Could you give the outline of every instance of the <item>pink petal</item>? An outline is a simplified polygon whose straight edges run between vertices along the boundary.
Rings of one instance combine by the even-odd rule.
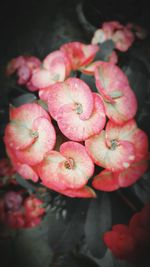
[[[76,70],[81,67],[89,64],[94,58],[96,54],[99,49],[97,45],[86,45],[79,42],[72,42],[62,45],[60,49],[68,56],[72,66],[73,71],[74,70]]]
[[[130,167],[120,172],[119,176],[118,177],[118,183],[120,187],[125,187],[130,186],[139,180],[148,169],[148,162],[145,160],[142,161],[134,163],[132,163]]]
[[[98,190],[109,192],[116,190],[119,188],[118,179],[118,175],[112,172],[105,169],[106,170],[101,171],[98,175],[94,177],[92,184],[93,187]]]
[[[62,180],[58,177],[58,171],[59,165],[61,162],[65,162],[66,159],[60,153],[56,151],[49,151],[42,162],[37,166],[38,173],[42,181],[42,184],[51,189],[54,190],[58,191],[66,189],[66,184],[64,184]]]
[[[17,83],[18,81],[18,84],[22,85],[27,83],[31,76],[31,72],[29,68],[25,63],[24,65],[23,65],[18,69],[17,73],[18,77],[19,77]]]
[[[63,191],[59,193],[62,193],[64,195],[74,198],[74,197],[79,198],[96,198],[96,194],[94,190],[88,186],[85,186],[79,189],[66,189]]]
[[[46,69],[40,69],[42,68],[38,69],[34,72],[32,76],[31,81],[32,84],[35,88],[40,89],[50,86],[52,84],[53,84],[58,81],[57,77],[53,76],[53,75],[50,71]]]
[[[9,75],[7,76],[11,75],[18,69],[23,65],[25,64],[25,58],[23,56],[19,56],[17,57],[12,59],[8,64],[6,68],[6,75]]]
[[[49,120],[50,120],[50,118],[48,114],[39,104],[33,103],[28,103],[30,104],[26,104],[19,106],[21,107],[15,108],[11,108],[10,111],[10,120],[13,121],[17,121],[19,123],[23,124],[29,128],[32,128],[33,121],[38,118],[40,117],[44,117]]]
[[[27,128],[28,127],[24,124],[20,122],[14,121],[13,121],[7,125],[5,131],[5,137],[11,148],[18,150],[19,149],[24,149],[31,145],[35,140],[35,138],[32,134],[32,133],[31,129]]]
[[[110,103],[106,101],[104,101],[104,105],[106,110],[106,114],[110,120],[111,120],[117,124],[123,125],[121,124],[123,124],[134,117],[137,111],[137,101],[134,92],[129,88],[131,87],[127,87],[122,91],[123,95],[122,96],[114,100],[113,99],[114,103]]]
[[[59,80],[62,81],[70,74],[71,68],[71,64],[69,59],[67,55],[63,51],[57,50],[53,52],[52,52],[48,55],[46,57],[43,61],[43,67],[51,72],[53,72],[53,74],[58,75],[61,77]],[[65,68],[65,72],[64,74],[64,70]],[[63,70],[63,74],[62,72]],[[64,75],[65,73],[65,77]]]
[[[99,63],[96,69],[95,70],[95,75],[96,85],[99,92],[105,100],[109,101],[110,103],[114,103],[114,99],[111,97],[111,93],[115,91],[121,91],[128,86],[129,86],[128,80],[126,76],[121,69],[117,66],[109,62],[99,62]],[[116,78],[117,76],[117,80]]]
[[[48,99],[51,92],[51,86],[49,86],[45,88],[39,90],[39,97],[42,101],[47,102],[48,102]]]
[[[39,181],[38,180],[38,176],[36,172],[32,167],[28,165],[23,163],[23,164],[21,163],[15,154],[15,151],[10,148],[8,143],[6,141],[5,146],[6,144],[6,150],[11,160],[11,162],[14,168],[22,177],[26,179],[30,179],[35,182]]]

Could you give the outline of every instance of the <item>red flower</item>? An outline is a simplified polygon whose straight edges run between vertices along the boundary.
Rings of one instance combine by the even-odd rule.
[[[120,259],[131,261],[142,261],[148,258],[150,250],[149,251],[150,245],[150,205],[149,203],[144,206],[144,207],[141,212],[134,214],[129,223],[129,226],[123,225],[117,225],[113,226],[112,230],[105,233],[104,236],[104,241],[105,243],[116,257]]]
[[[20,210],[14,211],[10,211],[6,213],[6,216],[5,221],[8,226],[15,229],[16,228],[23,228],[25,225],[25,217],[23,212],[20,208]]]
[[[24,202],[23,204],[25,211],[25,215],[27,219],[27,221],[30,220],[32,220],[32,218],[35,218],[40,216],[44,214],[45,213],[45,209],[46,208],[42,207],[44,203],[43,202],[43,201],[37,198],[33,195],[32,195],[28,197],[27,197]]]
[[[116,226],[112,228],[112,231],[106,232],[104,235],[104,241],[105,243],[116,257],[123,260],[127,260],[131,261],[134,259],[135,255],[135,243],[134,239],[130,233],[128,227],[124,225],[114,225]]]

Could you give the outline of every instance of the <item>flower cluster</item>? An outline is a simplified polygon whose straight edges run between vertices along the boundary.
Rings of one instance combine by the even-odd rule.
[[[104,235],[104,241],[106,245],[112,252],[117,258],[129,261],[137,261],[146,259],[149,255],[150,239],[150,205],[148,202],[141,211],[135,214],[134,214],[129,223],[129,225],[117,224],[119,225],[114,225],[111,231],[106,232]]]
[[[0,223],[6,224],[9,227],[13,229],[20,228],[27,228],[34,227],[40,224],[42,217],[43,216],[45,212],[45,208],[43,206],[43,201],[35,197],[35,195],[31,195],[24,198],[20,192],[11,191],[7,191],[1,199],[0,197]]]
[[[147,136],[142,130],[138,128],[134,119],[137,109],[137,102],[136,97],[129,83],[128,79],[121,69],[113,63],[101,61],[94,61],[97,52],[100,53],[100,47],[96,44],[91,44],[87,45],[79,42],[72,42],[62,45],[59,49],[48,54],[42,62],[34,57],[18,57],[10,61],[7,67],[7,74],[17,73],[20,84],[24,84],[31,91],[38,91],[40,100],[44,102],[47,108],[45,110],[37,101],[10,108],[10,121],[6,127],[5,132],[4,140],[7,152],[15,169],[20,175],[26,179],[30,179],[36,183],[39,179],[44,186],[63,194],[72,197],[95,197],[96,195],[92,188],[87,185],[89,179],[93,177],[95,164],[105,169],[100,174],[93,179],[93,187],[99,190],[110,191],[131,185],[137,181],[147,169],[148,149],[148,141]],[[103,27],[106,31],[108,36],[118,36],[120,31],[126,33],[126,38],[133,41],[133,34],[119,23],[104,24]],[[93,93],[92,89],[82,79],[75,77],[76,73],[82,72],[94,77],[97,93]],[[116,41],[117,47],[120,47],[118,41]],[[26,75],[26,70],[31,75]]]
[[[115,43],[115,47],[117,51],[118,50],[122,52],[125,52],[130,48],[134,41],[136,37],[140,39],[144,39],[145,38],[147,34],[145,30],[139,26],[131,23],[129,23],[126,25],[125,26],[120,23],[121,22],[115,21],[107,21],[109,22],[104,22],[100,28],[96,30],[92,39],[92,44],[96,44],[105,42],[107,40],[111,40]]]

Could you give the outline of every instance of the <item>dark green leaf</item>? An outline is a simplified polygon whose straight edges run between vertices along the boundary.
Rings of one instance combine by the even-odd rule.
[[[85,225],[85,231],[88,248],[89,248],[93,256],[94,256],[98,258],[104,257],[103,256],[106,250],[106,247],[103,240],[103,234],[110,229],[112,221],[111,209],[111,205],[109,197],[110,196],[106,193],[101,193],[101,197],[97,199],[92,200],[89,208]]]

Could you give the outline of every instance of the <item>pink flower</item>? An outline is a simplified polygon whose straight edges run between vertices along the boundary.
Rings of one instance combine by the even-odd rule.
[[[74,141],[82,141],[86,139],[90,136],[94,134],[99,133],[104,126],[106,120],[104,107],[102,102],[100,98],[97,94],[92,93],[90,89],[86,83],[79,79],[75,78],[69,78],[63,83],[58,83],[54,85],[51,89],[50,94],[48,99],[48,103],[49,111],[51,115],[57,122],[60,129],[65,136],[70,139]]]
[[[6,69],[6,73],[7,75],[11,75],[16,72],[17,72],[18,80],[18,84],[23,85],[28,83],[29,82],[33,72],[37,68],[41,65],[41,61],[37,58],[33,56],[20,56],[11,60],[8,64]]]
[[[89,193],[90,190],[88,188],[82,189],[87,183],[89,178],[93,175],[94,169],[94,165],[87,153],[84,146],[78,143],[69,141],[64,143],[60,146],[60,152],[54,151],[50,151],[46,156],[42,162],[38,166],[38,172],[40,177],[42,181],[42,184],[49,188],[58,192],[65,193],[68,195],[78,195],[78,194],[82,195]]]
[[[30,177],[35,181],[37,180],[37,176],[34,170],[34,166],[43,160],[45,154],[54,147],[56,138],[55,130],[52,124],[49,116],[45,110],[39,105],[34,103],[29,104],[25,104],[19,107],[20,108],[15,108],[11,109],[10,114],[10,118],[11,122],[7,126],[5,130],[5,135],[4,139],[6,147],[8,154],[12,160],[14,168],[25,178]]]
[[[87,65],[90,63],[91,63],[99,49],[98,46],[93,44],[87,45],[84,44],[79,42],[69,42],[71,43],[67,43],[61,46],[60,50],[62,51],[68,56],[71,63],[71,66],[73,70],[75,70],[79,69],[79,68]]]
[[[140,130],[137,126],[134,120],[126,122],[122,127],[110,121],[109,120],[106,126],[106,130],[101,131],[100,134],[91,137],[85,141],[86,148],[89,154],[93,160],[96,164],[109,170],[113,172],[121,171],[131,166],[132,162],[137,162],[145,158],[148,154],[148,140],[147,136],[144,131]]]
[[[33,217],[33,219],[43,215],[45,213],[45,209],[46,208],[42,207],[44,203],[43,202],[43,201],[37,198],[35,197],[37,196],[32,195],[28,197],[27,197],[24,202],[23,204],[25,211],[25,215],[27,219],[27,220],[31,220]]]

